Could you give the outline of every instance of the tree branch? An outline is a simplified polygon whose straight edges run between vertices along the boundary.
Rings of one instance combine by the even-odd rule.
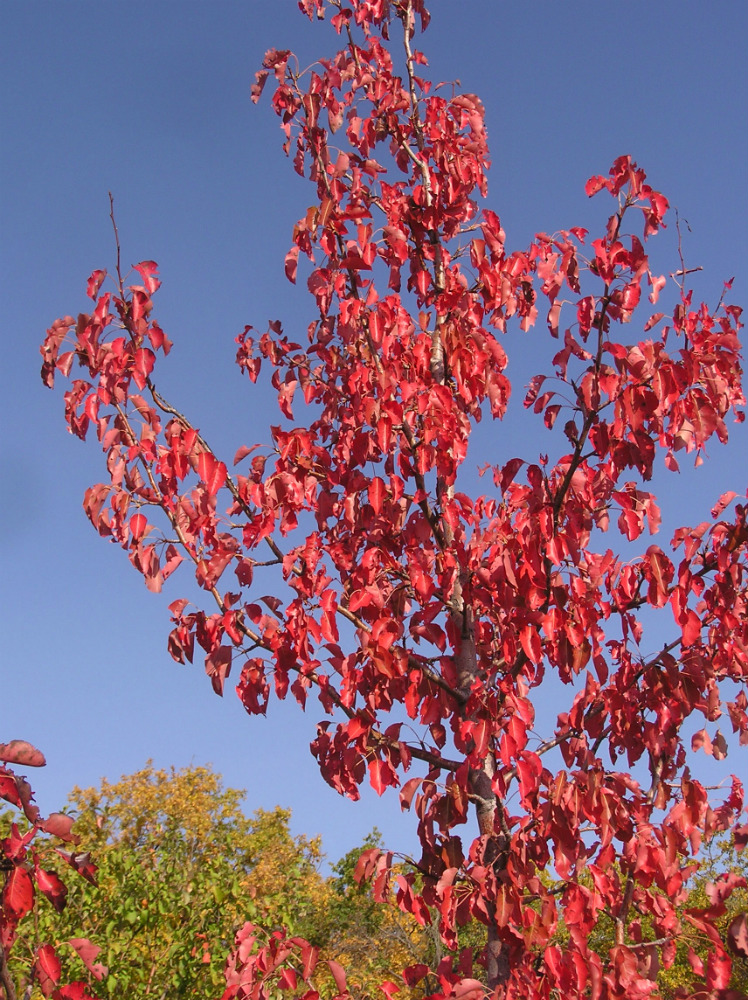
[[[0,984],[4,991],[4,1000],[17,1000],[17,995],[14,984],[11,978],[6,956],[5,949],[0,942]]]

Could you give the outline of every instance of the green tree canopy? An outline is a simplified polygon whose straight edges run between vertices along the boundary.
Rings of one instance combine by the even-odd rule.
[[[259,810],[249,819],[241,810],[244,792],[223,787],[220,777],[208,767],[157,769],[149,761],[143,769],[114,783],[103,779],[99,788],[74,788],[69,797],[70,808],[77,816],[76,829],[98,865],[98,886],[70,883],[67,905],[61,915],[44,906],[21,929],[29,955],[39,937],[56,940],[77,978],[91,978],[73,949],[62,944],[71,938],[87,937],[102,947],[97,960],[111,971],[96,987],[101,994],[132,999],[220,996],[224,961],[237,927],[249,918],[269,932],[280,926],[304,932],[326,886],[319,869],[322,856],[319,841],[290,834],[288,809]],[[29,961],[22,948],[18,948],[18,962]]]

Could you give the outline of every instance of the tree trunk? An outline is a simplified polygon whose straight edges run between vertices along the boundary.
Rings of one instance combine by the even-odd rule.
[[[474,798],[480,835],[487,838],[483,862],[497,873],[506,867],[508,843],[504,836],[497,834],[495,825],[496,821],[497,803],[491,780],[494,770],[493,758],[488,756],[482,769],[470,769],[470,781],[471,791]],[[486,966],[487,986],[492,991],[506,983],[510,972],[508,947],[499,937],[497,924],[493,923],[487,928],[486,955]]]

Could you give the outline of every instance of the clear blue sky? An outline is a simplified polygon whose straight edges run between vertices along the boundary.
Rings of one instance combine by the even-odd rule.
[[[325,786],[307,749],[319,713],[273,704],[267,719],[248,719],[229,685],[223,701],[214,696],[200,666],[180,667],[166,654],[167,604],[185,591],[178,576],[160,598],[149,594],[121,551],[101,541],[81,513],[82,492],[101,477],[101,457],[94,442],[84,446],[64,430],[62,393],[44,390],[39,379],[38,343],[55,317],[86,309],[85,281],[91,270],[114,262],[106,192],[113,191],[126,264],[149,258],[159,261],[164,284],[156,299],[156,315],[176,346],[157,374],[164,393],[186,409],[217,449],[231,456],[238,445],[264,439],[272,402],[242,379],[233,363],[234,337],[248,322],[262,329],[269,318],[280,318],[289,332],[302,332],[313,313],[304,291],[293,292],[282,275],[293,223],[313,200],[280,151],[280,131],[266,101],[254,108],[248,97],[253,76],[267,47],[295,48],[305,63],[333,51],[337,38],[327,26],[305,20],[292,0],[14,1],[3,4],[0,179],[2,250],[0,297],[2,347],[0,460],[1,628],[0,739],[26,737],[46,752],[48,767],[31,775],[42,810],[58,808],[70,787],[135,770],[151,757],[161,766],[211,762],[230,785],[248,788],[247,808],[291,806],[296,830],[321,834],[331,859],[360,842],[374,822],[384,829],[389,846],[413,848],[412,817],[400,818],[396,795],[351,806]],[[615,156],[631,152],[691,226],[685,247],[687,264],[703,266],[696,292],[714,303],[725,279],[735,275],[734,302],[747,303],[748,7],[745,3],[506,3],[501,0],[432,0],[433,23],[422,41],[435,80],[455,80],[485,101],[493,162],[488,205],[501,215],[511,248],[525,246],[535,231],[602,223],[608,205],[587,202],[582,189],[587,176],[606,171]],[[746,489],[748,437],[744,429],[698,478],[668,479],[667,508],[684,523],[700,522],[722,489]],[[672,227],[661,245],[663,269],[677,267]],[[507,448],[523,453],[520,423],[510,422]],[[521,384],[528,359],[518,358],[514,369]]]

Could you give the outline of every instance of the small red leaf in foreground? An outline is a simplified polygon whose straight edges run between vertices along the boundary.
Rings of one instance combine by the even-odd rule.
[[[11,913],[14,919],[18,920],[31,910],[33,905],[34,891],[31,877],[25,868],[16,865],[11,872],[7,879],[3,895],[3,907]]]
[[[232,647],[223,645],[218,647],[210,654],[206,658],[206,673],[210,676],[213,688],[218,695],[222,696],[226,677],[229,675],[232,661]]]
[[[733,491],[729,491],[722,494],[717,503],[711,510],[712,517],[716,519],[732,501],[737,495],[737,493]]]
[[[34,967],[35,973],[38,979],[39,985],[45,997],[49,997],[59,981],[61,973],[61,962],[53,946],[47,944],[38,949]]]
[[[337,961],[330,959],[328,962],[329,967],[334,978],[339,992],[342,993],[346,992],[347,988],[345,972],[343,968]]]
[[[148,379],[155,365],[155,353],[148,348],[139,348],[135,353],[134,360],[133,379],[137,385],[141,390],[145,388]]]
[[[197,459],[198,474],[205,484],[207,490],[210,495],[214,495],[221,489],[225,482],[227,473],[226,465],[222,462],[219,462],[211,452],[202,452]]]
[[[53,872],[37,867],[35,870],[35,877],[38,888],[50,901],[57,912],[62,912],[65,906],[68,889],[59,877]]]
[[[90,852],[71,853],[60,848],[56,848],[56,852],[77,872],[91,884],[95,886],[98,884],[96,877],[97,866],[91,860]]]
[[[482,1000],[486,993],[484,985],[475,979],[466,978],[459,981],[451,995],[456,1000]]]
[[[748,914],[742,913],[735,917],[730,923],[727,934],[728,945],[734,953],[744,958],[748,958]]]
[[[160,287],[161,283],[157,276],[158,272],[158,264],[154,261],[144,261],[134,266],[134,270],[138,271],[143,279],[145,288],[150,296]]]
[[[108,968],[99,963],[95,963],[96,957],[102,949],[86,938],[76,938],[69,941],[70,945],[74,948],[86,967],[97,979],[102,980],[107,974]]]
[[[52,1000],[98,1000],[94,994],[90,993],[86,984],[82,982],[73,982],[55,991],[52,996]]]
[[[40,767],[45,766],[46,760],[42,752],[26,741],[22,740],[13,740],[6,744],[0,744],[0,759],[9,763],[32,767]]]
[[[298,246],[294,246],[288,252],[285,259],[285,273],[289,281],[296,284],[299,250]]]
[[[147,518],[142,513],[137,513],[130,518],[130,528],[134,540],[139,541],[144,535],[148,526]]]
[[[53,813],[39,825],[46,832],[55,836],[66,842],[79,843],[80,838],[70,832],[74,824],[74,818],[66,814],[60,813]]]
[[[88,280],[86,294],[94,301],[107,274],[106,270],[94,270]]]
[[[369,485],[368,493],[370,502],[374,511],[375,515],[379,516],[382,512],[383,502],[385,495],[385,487],[383,481],[379,476],[374,477]]]
[[[246,457],[257,449],[259,445],[255,445],[251,446],[241,446],[236,452],[233,461],[234,466],[238,464],[242,459]]]

